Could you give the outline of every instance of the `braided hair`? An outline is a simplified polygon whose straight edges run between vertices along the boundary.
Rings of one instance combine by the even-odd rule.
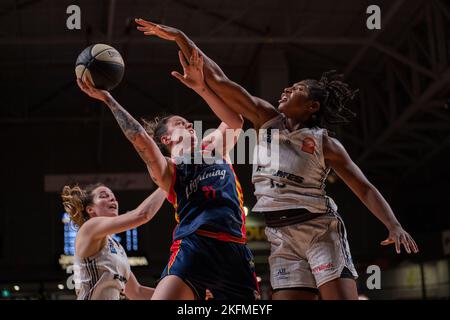
[[[319,80],[309,79],[301,81],[307,85],[309,92],[309,98],[314,101],[317,101],[321,104],[319,110],[313,114],[306,124],[309,128],[315,126],[327,128],[330,125],[335,125],[348,123],[357,115],[347,107],[348,102],[353,99],[358,90],[352,90],[346,82],[343,82],[343,75],[338,73],[334,70],[329,70],[331,71],[324,72]]]

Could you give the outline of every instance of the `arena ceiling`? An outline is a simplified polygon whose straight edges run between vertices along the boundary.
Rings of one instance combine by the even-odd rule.
[[[288,83],[307,77],[317,77],[329,68],[342,71],[352,85],[361,89],[353,107],[358,116],[354,124],[337,130],[356,161],[371,174],[381,172],[406,177],[419,172],[438,156],[447,155],[450,144],[450,113],[448,105],[450,81],[449,54],[449,6],[444,0],[348,1],[328,1],[322,0],[250,1],[172,0],[168,1],[118,0],[75,1],[45,0],[3,0],[0,5],[1,86],[3,93],[0,114],[0,123],[8,128],[29,123],[46,125],[57,122],[114,121],[93,108],[85,107],[89,102],[79,92],[74,79],[74,61],[83,48],[93,43],[110,43],[123,54],[126,64],[126,75],[122,84],[113,94],[127,102],[132,113],[138,115],[150,114],[166,111],[184,113],[195,119],[211,120],[212,116],[197,97],[170,77],[170,71],[179,68],[174,44],[143,36],[135,29],[133,18],[140,17],[181,28],[235,80],[254,93],[276,102],[279,93]],[[367,6],[376,4],[381,8],[382,30],[367,30]],[[66,29],[67,7],[76,3],[81,9],[81,30]],[[272,89],[265,92],[267,82],[271,83]],[[278,79],[270,82],[271,75]]]

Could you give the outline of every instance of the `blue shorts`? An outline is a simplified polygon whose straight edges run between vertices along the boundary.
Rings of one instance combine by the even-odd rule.
[[[193,291],[197,299],[205,299],[207,289],[214,299],[223,300],[227,299],[246,300],[254,300],[259,298],[259,290],[254,269],[253,256],[251,252],[245,244],[221,241],[216,239],[195,234],[191,234],[184,238],[176,241],[172,244],[171,251],[171,256],[168,264],[161,275],[161,279],[168,275],[175,275],[181,278]]]

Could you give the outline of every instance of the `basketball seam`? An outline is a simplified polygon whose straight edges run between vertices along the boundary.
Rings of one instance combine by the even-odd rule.
[[[103,76],[105,76],[103,77],[107,79],[111,81],[114,79],[112,79],[105,73],[104,73],[102,69],[97,69],[98,72]],[[115,64],[117,65],[122,66],[124,65],[119,64]],[[93,78],[92,81],[94,81]],[[86,67],[85,70],[87,69]],[[84,72],[83,73],[84,75]]]
[[[90,57],[92,58],[88,60],[88,64],[93,60],[99,55],[104,52],[112,48],[118,52],[114,47],[107,45],[110,47],[105,49],[104,49],[96,54],[97,55]],[[87,65],[82,64],[84,63],[80,63],[76,65],[76,67],[80,65],[81,65],[85,66],[85,67],[81,75],[80,79],[83,79],[84,74],[87,69]],[[92,51],[92,48],[96,45],[93,45],[91,49]],[[116,63],[114,63],[120,65],[122,64]],[[111,80],[110,78],[109,80]],[[123,61],[123,58],[122,59]]]

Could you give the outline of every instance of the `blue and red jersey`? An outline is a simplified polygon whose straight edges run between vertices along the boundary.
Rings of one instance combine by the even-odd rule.
[[[176,158],[174,163],[175,169],[168,199],[175,208],[175,218],[178,224],[175,229],[173,237],[176,241],[193,233],[218,239],[218,240],[241,243],[246,243],[245,215],[243,208],[243,193],[239,182],[231,164],[222,159],[210,158],[201,164],[189,163],[181,158]]]

